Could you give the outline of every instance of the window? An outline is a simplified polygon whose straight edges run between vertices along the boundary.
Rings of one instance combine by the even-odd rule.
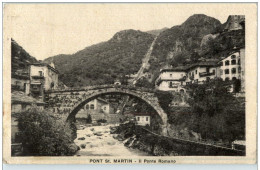
[[[225,77],[225,81],[229,81],[229,80],[228,76],[226,79]]]
[[[172,82],[169,82],[169,87],[172,88],[173,84]]]
[[[225,69],[225,74],[229,74],[229,69]]]
[[[149,117],[146,117],[146,121],[149,121]]]
[[[225,60],[225,64],[226,66],[229,65],[229,64],[230,63],[228,59],[226,62]]]
[[[38,86],[36,85],[32,85],[33,90],[34,89],[38,89]]]
[[[220,66],[223,66],[223,62],[220,62]]]
[[[231,63],[232,65],[236,65],[236,60],[234,59],[230,61],[232,62]]]
[[[170,74],[170,77],[172,77],[172,74]]]
[[[238,59],[238,65],[240,65],[240,59]]]
[[[89,110],[89,104],[86,105],[86,110]]]
[[[197,70],[195,72],[197,75]]]
[[[206,70],[207,74],[208,73],[210,69],[207,67]]]
[[[39,76],[43,76],[43,72],[41,71],[39,71]]]
[[[215,69],[212,71],[213,75],[215,75]]]
[[[106,107],[104,107],[104,110],[106,110]]]
[[[90,107],[91,110],[94,110],[94,104],[91,104]]]
[[[231,59],[235,59],[236,57],[236,55],[232,55],[231,58]]]
[[[137,121],[140,121],[140,117],[137,117]]]
[[[232,68],[232,71],[231,69],[232,74],[236,74],[236,68]]]

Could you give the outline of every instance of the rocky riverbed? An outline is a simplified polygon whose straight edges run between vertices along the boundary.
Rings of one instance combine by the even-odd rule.
[[[78,130],[77,131],[77,137],[74,141],[76,145],[80,146],[80,150],[74,155],[77,156],[148,156],[147,152],[140,151],[136,149],[133,149],[124,145],[125,141],[123,139],[119,139],[117,134],[110,134],[111,128],[109,128],[113,125],[104,125],[106,126],[101,126],[85,127],[84,129]]]

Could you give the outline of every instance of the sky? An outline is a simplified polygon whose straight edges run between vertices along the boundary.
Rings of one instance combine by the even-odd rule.
[[[182,24],[187,18],[194,14],[204,14],[216,18],[223,24],[231,13],[230,13],[225,5],[212,6],[211,4],[169,4],[165,3],[161,4],[154,4],[150,3],[146,4],[128,4],[124,3],[120,4],[86,4],[83,3],[79,4],[7,4],[4,8],[4,25],[11,37],[31,55],[40,60],[59,54],[72,54],[89,46],[100,42],[109,40],[116,32],[127,29],[132,29],[145,31],[167,27],[169,28],[173,26]]]

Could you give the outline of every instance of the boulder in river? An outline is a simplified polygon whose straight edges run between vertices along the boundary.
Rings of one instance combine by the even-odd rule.
[[[83,149],[86,148],[86,144],[82,144],[79,146]]]
[[[104,135],[100,132],[97,132],[93,134],[97,136],[101,136]]]
[[[92,131],[94,131],[94,128],[89,129]]]
[[[69,155],[74,155],[79,149],[80,151],[80,147],[73,143],[69,146]]]
[[[99,146],[96,144],[90,144],[89,146],[90,148],[97,147]]]
[[[110,145],[115,145],[117,143],[114,141],[108,141],[107,144]]]
[[[78,140],[85,140],[85,137],[80,137],[82,138],[78,138]]]
[[[86,134],[87,137],[91,137],[93,135],[90,134]]]

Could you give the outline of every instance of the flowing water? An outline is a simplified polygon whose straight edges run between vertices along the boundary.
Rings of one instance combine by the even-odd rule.
[[[114,134],[110,134],[110,128],[108,128],[112,125],[108,125],[104,126],[100,126],[86,127],[85,129],[81,130],[77,130],[77,138],[74,142],[79,146],[81,147],[81,149],[74,155],[77,156],[148,156],[148,154],[144,152],[126,147],[124,145],[122,141],[119,141],[113,138]],[[82,145],[85,145],[85,148],[83,148],[82,149]],[[80,138],[84,139],[85,140],[80,140]]]

